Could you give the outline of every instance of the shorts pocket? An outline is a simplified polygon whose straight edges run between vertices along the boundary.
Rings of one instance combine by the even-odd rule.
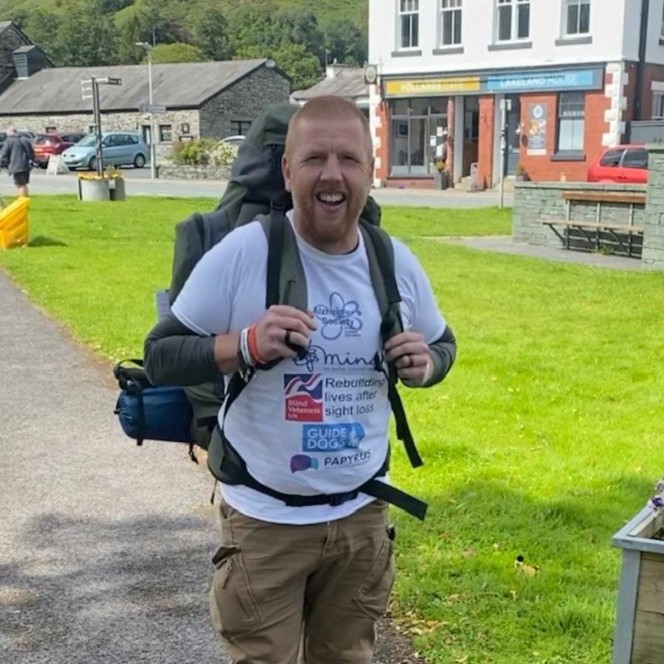
[[[224,638],[230,640],[252,630],[261,623],[261,613],[253,592],[240,549],[236,547],[222,547],[214,555],[213,561],[215,568],[210,596],[210,607],[213,624]]]
[[[360,610],[372,619],[377,620],[386,612],[395,576],[395,571],[393,551],[393,542],[386,536],[379,549],[376,557],[367,574],[353,599]]]

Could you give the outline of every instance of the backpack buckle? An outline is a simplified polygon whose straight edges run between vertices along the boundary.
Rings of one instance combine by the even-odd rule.
[[[353,490],[348,492],[335,494],[330,495],[329,499],[328,504],[335,507],[354,499],[359,495],[359,490]]]

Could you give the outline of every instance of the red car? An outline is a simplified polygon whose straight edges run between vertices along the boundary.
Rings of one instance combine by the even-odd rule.
[[[40,135],[33,141],[33,147],[35,154],[35,163],[42,168],[46,168],[51,155],[56,155],[60,154],[80,140],[86,134],[80,133],[72,133],[64,134],[50,133]]]
[[[629,184],[646,184],[648,180],[648,153],[644,145],[634,144],[626,144],[604,149],[598,154],[588,167],[587,178],[588,182]]]

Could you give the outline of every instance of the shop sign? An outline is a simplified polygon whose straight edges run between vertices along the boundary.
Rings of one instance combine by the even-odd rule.
[[[486,90],[490,92],[504,93],[511,92],[527,92],[548,90],[552,91],[601,88],[602,84],[602,69],[587,69],[585,70],[576,70],[545,72],[521,72],[488,76],[486,83]]]
[[[530,103],[528,107],[527,149],[528,156],[541,156],[546,155],[548,103]]]
[[[432,79],[423,79],[389,80],[385,81],[385,93],[387,97],[410,96],[427,96],[439,94],[444,94],[470,92],[480,92],[480,79],[477,75],[476,77],[456,77]]]

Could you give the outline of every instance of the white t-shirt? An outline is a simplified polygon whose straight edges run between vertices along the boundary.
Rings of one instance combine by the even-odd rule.
[[[374,358],[381,345],[379,308],[371,281],[362,235],[358,247],[349,254],[329,256],[296,237],[307,284],[309,308],[314,313],[318,329],[311,334],[309,352],[305,359],[285,359],[269,370],[257,372],[229,410],[224,426],[225,435],[246,462],[249,472],[261,483],[282,493],[305,495],[337,493],[352,490],[371,478],[385,462],[388,440],[389,407],[386,376],[375,368]],[[202,335],[224,334],[250,326],[265,313],[267,240],[260,223],[254,222],[234,230],[197,263],[171,310],[185,326]],[[430,344],[443,334],[446,324],[439,311],[427,277],[411,251],[399,241],[393,239],[396,277],[401,296],[404,327],[421,332]],[[288,507],[282,502],[247,487],[222,485],[223,498],[234,508],[251,517],[276,523],[305,524],[323,522],[345,517],[374,499],[363,494],[339,506]]]

